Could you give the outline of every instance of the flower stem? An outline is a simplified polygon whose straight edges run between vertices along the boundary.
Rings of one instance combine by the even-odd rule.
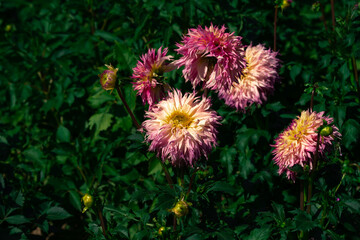
[[[355,57],[353,56],[351,60],[352,60],[352,65],[354,76],[354,78],[356,82],[357,90],[359,99],[360,101],[360,89],[358,75],[357,67]]]
[[[177,227],[177,218],[174,214],[173,219],[173,231],[176,231]]]
[[[196,169],[193,173],[190,180],[189,187],[186,194],[186,197],[188,197],[190,193],[192,186],[193,183],[196,175],[196,171],[197,172],[199,168],[196,168]]]
[[[172,188],[173,190],[173,182],[169,173],[166,168],[166,167],[160,159],[159,160],[163,169],[168,183],[171,189]]]
[[[326,31],[328,30],[326,22],[325,17],[324,9],[321,3],[320,2],[320,6],[321,14],[322,14],[320,18],[322,20],[324,27]]]
[[[103,218],[102,212],[100,208],[98,208],[98,214],[101,224],[102,230],[103,236],[104,234],[105,239],[107,239],[107,235],[106,231],[105,222]]]
[[[304,180],[302,179],[300,179],[300,210],[303,211],[304,211]]]
[[[124,97],[121,91],[121,90],[118,85],[115,87],[120,98],[125,107],[131,118],[134,124],[137,129],[140,129],[141,127],[137,121],[134,115],[128,105],[125,98]]]
[[[278,7],[278,5],[276,5],[275,8],[274,24],[274,51],[276,51],[276,37],[277,23]]]
[[[333,31],[335,31],[335,14],[334,10],[335,12],[334,7],[334,0],[331,0],[331,7],[332,19],[332,23]]]
[[[311,96],[310,107],[310,111],[313,112],[313,104],[315,92],[316,87],[315,84],[314,84]]]
[[[317,162],[319,146],[320,138],[320,132],[319,130],[317,137],[317,142],[316,149],[314,157],[313,165],[313,169],[312,169],[310,174],[308,186],[307,207],[307,213],[311,214],[310,213],[311,207],[310,201],[312,196],[313,184],[313,183],[315,172],[317,168]]]

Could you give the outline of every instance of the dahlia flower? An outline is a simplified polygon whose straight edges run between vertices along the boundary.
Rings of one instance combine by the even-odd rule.
[[[245,58],[247,65],[243,71],[243,75],[240,77],[238,82],[233,82],[231,88],[228,90],[220,88],[219,93],[219,97],[225,100],[226,104],[244,112],[246,108],[254,103],[261,104],[267,100],[267,96],[274,91],[274,85],[279,76],[277,70],[279,66],[279,59],[276,57],[278,53],[268,49],[267,51],[263,45],[260,44],[256,46],[249,45],[245,51]]]
[[[212,25],[203,29],[200,25],[196,30],[195,28],[189,29],[188,34],[184,36],[181,44],[176,44],[178,48],[176,51],[183,56],[179,60],[175,61],[175,64],[178,68],[184,65],[183,74],[186,81],[190,81],[195,89],[198,84],[203,83],[203,87],[214,90],[218,90],[221,86],[226,89],[230,88],[232,83],[237,81],[240,77],[242,69],[245,67],[245,61],[243,58],[243,47],[240,36],[234,36],[234,33],[225,33],[226,28],[224,26],[220,28]]]
[[[164,161],[167,159],[175,166],[192,166],[203,154],[207,159],[207,155],[216,144],[216,139],[217,132],[216,128],[219,124],[221,117],[217,116],[216,112],[210,109],[210,98],[204,98],[200,99],[193,94],[187,93],[183,95],[178,89],[170,92],[168,97],[152,107],[144,116],[150,119],[143,122],[143,127],[146,132],[145,140],[150,143],[149,151],[156,151],[158,156]]]
[[[163,78],[162,73],[170,71],[174,69],[173,64],[169,63],[173,56],[166,56],[168,50],[166,47],[163,51],[161,47],[156,51],[155,49],[149,49],[148,53],[142,55],[135,68],[133,68],[133,73],[132,78],[136,80],[136,82],[133,82],[133,89],[137,91],[137,95],[140,95],[142,99],[144,106],[147,102],[151,106],[160,100],[165,97],[165,92],[170,90],[170,86],[162,81]]]
[[[116,84],[117,74],[118,68],[114,69],[111,65],[105,65],[108,69],[103,72],[102,74],[98,75],[100,78],[100,83],[103,89],[106,90],[112,90],[115,88]]]
[[[318,128],[323,125],[323,119],[332,127],[333,131],[331,135],[320,137],[319,143],[318,156],[322,157],[326,151],[328,151],[334,139],[342,136],[338,131],[338,129],[335,125],[331,125],[333,118],[324,116],[324,112],[316,113],[308,110],[302,112],[300,117],[293,120],[289,127],[282,132],[275,141],[275,145],[271,146],[276,148],[273,151],[275,164],[279,165],[279,175],[286,171],[288,179],[295,181],[296,173],[289,169],[297,164],[303,167],[308,166],[311,170],[313,167],[313,160],[316,150],[318,132]]]

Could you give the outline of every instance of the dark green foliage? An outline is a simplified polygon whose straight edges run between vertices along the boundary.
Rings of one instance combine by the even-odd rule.
[[[277,45],[282,63],[280,71],[281,83],[277,84],[275,92],[263,106],[252,106],[245,114],[236,112],[211,92],[213,107],[223,118],[219,131],[219,146],[213,150],[208,160],[202,159],[194,169],[177,169],[165,164],[175,184],[173,189],[168,185],[160,162],[153,153],[147,152],[143,134],[136,130],[116,92],[107,92],[102,89],[97,76],[105,69],[104,64],[111,64],[118,68],[121,87],[130,108],[141,123],[144,119],[144,113],[147,109],[133,90],[130,77],[138,59],[148,48],[169,47],[170,54],[178,58],[174,51],[183,34],[191,27],[214,25],[225,25],[230,31],[242,36],[245,44],[264,43],[268,48],[273,46],[274,1],[260,1],[238,0],[228,1],[186,0],[122,1],[17,0],[0,2],[0,239],[96,239],[105,239],[98,215],[101,211],[108,239],[271,239],[294,239],[310,237],[317,239],[359,239],[360,220],[360,156],[360,96],[353,70],[353,59],[360,70],[359,9],[354,8],[355,1],[335,1],[336,28],[332,31],[330,1],[320,1],[323,6],[328,28],[326,32],[320,18],[321,12],[311,11],[312,1],[293,1],[292,7],[279,11],[277,25]],[[314,85],[314,109],[332,117],[342,136],[334,145],[333,150],[320,165],[320,169],[314,179],[311,213],[299,209],[299,181],[292,183],[277,174],[278,167],[273,164],[271,150],[274,139],[301,111],[309,108]],[[169,211],[187,192],[192,176],[194,180],[187,201],[191,203],[189,214],[178,221],[177,228],[173,232],[173,214]],[[165,74],[170,84],[185,91],[191,91],[191,85],[181,77],[181,70]],[[96,204],[83,214],[81,198],[86,193],[93,195]],[[164,227],[163,236],[158,235],[159,227]]]

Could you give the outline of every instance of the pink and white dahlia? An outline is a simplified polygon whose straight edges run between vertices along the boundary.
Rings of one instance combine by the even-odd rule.
[[[200,26],[196,28],[189,29],[188,34],[184,36],[182,42],[177,44],[178,49],[176,51],[183,56],[178,60],[174,62],[177,67],[185,66],[183,73],[185,80],[191,82],[194,88],[199,84],[203,83],[203,87],[215,90],[222,88],[229,89],[232,83],[240,79],[242,69],[245,67],[246,63],[243,57],[244,47],[242,44],[240,36],[234,36],[234,33],[225,33],[226,28],[224,26],[220,28],[212,25],[204,29]]]
[[[157,156],[162,158],[163,162],[167,159],[175,166],[192,166],[203,154],[207,159],[207,155],[216,144],[216,139],[217,132],[216,128],[220,123],[221,117],[217,115],[215,111],[210,110],[211,103],[209,98],[202,98],[201,100],[193,94],[187,93],[183,95],[178,89],[171,92],[167,98],[154,105],[146,113],[145,117],[150,118],[142,123],[146,133],[146,141],[150,143],[149,151],[157,151]]]
[[[298,164],[302,167],[309,166],[312,170],[314,155],[316,151],[317,139],[318,134],[317,129],[323,125],[323,119],[331,126],[333,131],[331,135],[320,137],[318,156],[320,157],[324,156],[324,153],[329,150],[333,140],[342,136],[338,131],[338,129],[335,125],[331,125],[333,118],[324,116],[324,112],[316,113],[308,110],[302,112],[300,117],[293,120],[289,127],[282,132],[275,141],[275,144],[271,146],[276,148],[273,151],[275,164],[279,165],[279,175],[286,171],[288,179],[295,181],[296,173],[290,170],[290,168]]]
[[[277,57],[278,53],[268,49],[267,51],[263,45],[260,44],[255,46],[249,45],[245,51],[245,58],[247,65],[243,71],[243,75],[240,77],[238,82],[233,82],[231,88],[228,90],[223,88],[219,89],[219,97],[225,100],[226,104],[237,109],[244,112],[247,107],[255,103],[257,104],[261,104],[267,100],[267,96],[273,93],[275,84],[279,77],[278,73],[279,61]]]
[[[166,47],[163,51],[161,47],[156,51],[155,49],[149,49],[148,53],[142,55],[135,68],[133,68],[133,73],[132,78],[136,80],[136,82],[133,82],[133,89],[137,91],[137,95],[140,95],[144,104],[148,103],[151,106],[166,96],[164,93],[170,89],[169,85],[163,82],[163,78],[162,74],[165,72],[169,72],[175,68],[172,63],[168,63],[172,58],[172,56],[166,56],[168,50]]]

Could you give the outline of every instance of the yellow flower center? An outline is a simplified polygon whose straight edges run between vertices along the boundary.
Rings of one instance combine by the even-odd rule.
[[[189,127],[193,121],[193,119],[189,114],[178,111],[174,111],[172,114],[167,117],[167,121],[165,122],[172,124],[173,127],[176,128],[182,129],[185,128],[189,128]]]

